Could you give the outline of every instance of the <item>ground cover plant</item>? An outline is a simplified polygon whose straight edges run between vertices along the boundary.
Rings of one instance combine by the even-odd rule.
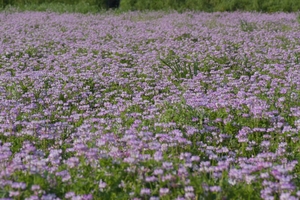
[[[11,199],[220,199],[299,199],[300,195],[300,143],[299,139],[300,121],[300,70],[300,52],[299,17],[294,13],[263,14],[259,13],[218,13],[134,12],[119,14],[106,13],[99,15],[65,14],[41,12],[8,13],[2,12],[0,19],[0,198]]]

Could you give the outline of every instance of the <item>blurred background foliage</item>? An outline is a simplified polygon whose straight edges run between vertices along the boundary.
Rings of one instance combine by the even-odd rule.
[[[0,8],[4,9],[15,8],[19,10],[51,11],[66,12],[79,12],[83,13],[92,12],[92,13],[107,9],[116,8],[120,11],[141,10],[176,10],[178,11],[193,10],[210,12],[221,11],[234,11],[238,10],[245,11],[272,12],[295,12],[300,10],[300,0],[0,0]]]

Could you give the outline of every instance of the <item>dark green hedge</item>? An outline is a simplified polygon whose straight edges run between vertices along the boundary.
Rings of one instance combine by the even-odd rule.
[[[120,8],[123,10],[157,10],[162,9],[191,10],[198,10],[211,12],[216,11],[234,11],[238,10],[251,11],[276,12],[280,11],[289,12],[294,12],[300,10],[300,0],[121,0]]]
[[[136,10],[166,10],[173,9],[181,11],[188,10],[196,10],[212,12],[215,11],[234,11],[238,10],[251,11],[274,12],[282,11],[287,12],[294,12],[300,10],[300,0],[120,0],[120,4],[119,8],[121,11]],[[99,9],[104,9],[109,7],[108,4],[112,1],[117,1],[115,0],[0,0],[0,8],[5,8],[6,6],[25,7],[29,7],[34,4],[33,9],[37,7],[37,5],[46,5],[61,4],[69,6],[83,5]]]
[[[48,5],[59,4],[69,6],[84,5],[82,4],[87,5],[93,7],[103,8],[107,8],[107,1],[110,1],[108,0],[0,0],[0,7],[4,8],[8,6],[12,6],[19,7],[29,6]]]

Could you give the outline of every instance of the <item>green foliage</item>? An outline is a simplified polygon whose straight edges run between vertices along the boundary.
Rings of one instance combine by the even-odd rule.
[[[185,125],[200,126],[197,128],[202,128],[202,122],[207,113],[205,113],[203,109],[195,109],[192,107],[186,104],[187,103],[183,100],[182,102],[174,104],[171,104],[167,102],[165,103],[164,108],[166,108],[165,112],[160,116],[162,122],[174,122],[178,125],[181,126]],[[193,122],[192,118],[197,118],[197,122]],[[190,123],[185,123],[188,122]]]
[[[135,10],[136,8],[135,9],[135,5],[137,1],[138,0],[122,0],[120,3],[120,8],[123,10]]]
[[[172,71],[174,76],[177,78],[192,78],[198,74],[198,71],[200,71],[200,63],[196,62],[194,62],[186,61],[186,59],[191,59],[191,57],[187,55],[185,59],[180,58],[180,57],[176,55],[174,51],[170,50],[169,54],[164,59],[160,58],[162,65],[167,66]]]
[[[203,1],[191,0],[186,0],[185,3],[185,8],[189,10],[206,10],[204,9],[208,6],[207,2]]]
[[[247,32],[251,32],[255,30],[256,28],[256,27],[255,23],[248,22],[244,20],[240,20],[240,26],[242,31]]]
[[[297,19],[297,20],[300,25],[300,14],[298,14]],[[298,57],[296,58],[298,59]],[[299,60],[297,60],[297,61],[298,61]]]
[[[124,11],[133,10],[165,10],[174,9],[179,11],[190,10],[199,10],[208,12],[221,11],[233,11],[240,10],[251,11],[274,12],[282,11],[285,12],[294,12],[300,10],[300,1],[294,0],[163,0],[165,1],[157,0],[120,0],[120,10]],[[11,9],[11,6],[18,7],[18,10],[52,11],[61,12],[95,13],[103,9],[107,9],[106,0],[32,0],[0,0],[0,8],[5,9]]]
[[[198,10],[211,12],[216,11],[234,11],[239,10],[254,11],[273,12],[282,11],[287,12],[291,12],[296,11],[300,9],[300,2],[295,0],[180,0],[172,1],[168,0],[164,1],[152,0],[154,1],[146,0],[121,0],[120,6],[121,10],[164,10],[168,9],[183,10]]]
[[[89,13],[94,13],[98,12],[102,9],[106,8],[105,5],[105,0],[84,0],[86,1],[80,0],[46,0],[0,0],[0,8],[7,10],[12,11],[12,7],[16,7],[17,9],[15,10],[20,11],[32,10],[37,11],[50,11],[62,13],[68,12]]]

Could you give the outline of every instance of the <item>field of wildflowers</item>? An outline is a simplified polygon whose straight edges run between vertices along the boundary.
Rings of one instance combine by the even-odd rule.
[[[222,200],[237,199],[300,199],[300,143],[299,139],[300,123],[300,24],[296,13],[283,13],[269,14],[238,12],[222,13],[131,12],[121,14],[105,13],[100,15],[62,14],[47,12],[1,13],[0,20],[0,199],[134,199],[218,199]]]

